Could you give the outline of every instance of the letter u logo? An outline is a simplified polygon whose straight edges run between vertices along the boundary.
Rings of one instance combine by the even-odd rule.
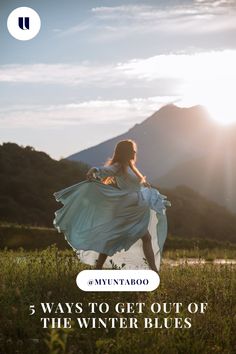
[[[29,22],[29,17],[18,17],[18,23],[19,27],[23,30],[27,30],[25,29],[29,30],[30,29]]]

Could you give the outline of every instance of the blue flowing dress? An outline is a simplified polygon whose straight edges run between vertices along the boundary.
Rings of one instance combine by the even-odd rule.
[[[98,180],[84,181],[57,192],[54,195],[57,201],[62,203],[63,207],[55,212],[54,225],[59,232],[63,232],[68,243],[77,253],[81,262],[92,265],[94,265],[99,253],[104,253],[109,256],[104,265],[106,267],[117,266],[126,269],[147,269],[148,267],[143,251],[141,238],[145,235],[148,229],[151,236],[156,266],[159,270],[163,247],[167,236],[167,228],[166,207],[170,206],[170,202],[154,188],[148,188],[141,185],[137,177],[130,168],[126,174],[121,172],[120,165],[117,163],[113,165],[97,168],[96,176],[101,179],[107,177],[112,177],[116,181],[115,185],[105,184]]]

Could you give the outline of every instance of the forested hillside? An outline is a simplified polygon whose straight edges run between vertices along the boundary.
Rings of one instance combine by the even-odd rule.
[[[64,160],[59,161],[53,160],[50,156],[43,152],[36,151],[30,146],[23,148],[13,143],[4,143],[0,148],[0,220],[5,221],[23,224],[51,226],[55,210],[61,206],[53,198],[53,193],[72,184],[77,183],[85,178],[85,174],[87,167],[85,164]]]
[[[169,233],[175,236],[191,238],[212,239],[220,241],[227,241],[236,242],[236,214],[232,213],[224,207],[220,206],[216,203],[208,200],[196,192],[185,186],[180,186],[173,189],[161,190],[164,194],[168,195],[168,199],[171,200],[172,207],[168,209],[168,223]]]

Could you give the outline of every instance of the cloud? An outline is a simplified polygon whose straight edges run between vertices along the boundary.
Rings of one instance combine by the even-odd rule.
[[[122,86],[134,83],[138,81],[149,82],[164,78],[175,79],[183,79],[196,76],[205,77],[221,75],[232,75],[234,72],[234,64],[236,60],[236,50],[226,50],[224,51],[216,51],[191,54],[180,54],[159,55],[142,59],[134,59],[124,62],[119,62],[114,64],[98,65],[90,63],[84,64],[54,64],[4,65],[0,66],[0,82],[17,83],[59,84],[66,85],[70,85],[87,86],[92,85],[96,87],[105,87]]]
[[[178,54],[160,55],[144,59],[135,59],[119,65],[119,71],[129,79],[137,79],[145,81],[150,81],[157,80],[161,78],[171,78],[180,79],[184,81],[190,81],[193,79],[200,79],[204,80],[214,78],[236,78],[234,67],[236,59],[236,50],[226,50],[224,51],[216,51],[191,54]]]
[[[85,83],[88,84],[92,84],[96,85],[99,80],[101,85],[101,78],[104,76],[110,78],[110,85],[113,81],[113,76],[112,71],[113,67],[110,65],[105,66],[99,65],[96,66],[88,65],[82,63],[77,65],[69,64],[48,64],[40,63],[38,64],[4,65],[0,66],[0,82],[27,83],[61,84],[70,85],[76,85]]]
[[[158,97],[139,98],[135,98],[128,100],[124,99],[116,100],[93,100],[81,102],[72,102],[67,104],[61,105],[19,105],[4,109],[5,108],[0,108],[0,120],[2,128],[11,127],[24,127],[24,126],[36,128],[44,127],[73,126],[95,124],[104,124],[113,122],[115,124],[122,124],[130,128],[134,124],[141,121],[167,103],[175,102],[179,98],[172,96],[156,96]]]
[[[50,64],[24,65],[9,65],[0,67],[0,81],[7,82],[18,87],[17,92],[21,91],[21,84],[38,83],[42,91],[47,84],[66,85],[65,90],[70,90],[69,85],[77,85],[76,90],[83,89],[87,86],[91,85],[99,95],[100,87],[106,87],[106,91],[115,92],[116,99],[94,99],[79,101],[68,97],[64,104],[42,104],[34,105],[22,104],[7,106],[2,105],[0,109],[0,119],[2,127],[30,126],[35,127],[58,127],[93,124],[105,124],[113,122],[127,127],[141,121],[164,104],[184,100],[188,102],[214,105],[224,97],[225,106],[232,107],[233,95],[236,89],[236,74],[235,69],[236,51],[228,50],[229,51],[199,53],[190,55],[186,54],[179,54],[159,55],[147,58],[136,59],[102,66],[89,63],[84,63],[76,65]],[[132,88],[139,88],[140,98],[132,97]],[[130,99],[125,95],[128,91]],[[125,97],[123,100],[118,97]]]
[[[87,40],[92,41],[112,41],[119,40],[128,36],[134,36],[154,33],[161,34],[181,34],[184,36],[189,36],[196,34],[218,32],[224,30],[236,30],[236,24],[235,19],[236,5],[235,0],[202,0],[196,0],[186,4],[186,2],[175,5],[167,0],[164,4],[146,5],[137,5],[103,6],[91,8],[91,17],[84,23],[75,25],[63,32],[63,35],[69,35],[86,30]]]
[[[213,8],[220,7],[236,7],[235,0],[194,0],[194,3],[198,6],[215,7]]]

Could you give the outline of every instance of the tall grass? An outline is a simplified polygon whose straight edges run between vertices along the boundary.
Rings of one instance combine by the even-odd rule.
[[[60,251],[55,247],[51,247],[44,251],[28,252],[21,250],[16,253],[8,250],[0,252],[0,270],[1,274],[0,289],[0,352],[6,354],[16,353],[33,354],[41,353],[62,354],[84,354],[95,354],[162,353],[170,354],[179,353],[204,353],[208,354],[215,353],[225,354],[234,353],[235,333],[233,324],[236,300],[236,286],[235,267],[231,265],[221,265],[217,266],[210,264],[191,267],[184,264],[174,268],[164,264],[160,273],[161,283],[158,289],[150,293],[133,292],[125,293],[120,292],[108,293],[89,293],[79,290],[75,283],[76,276],[80,270],[89,268],[80,264],[71,251]],[[136,329],[79,329],[76,325],[76,318],[72,315],[75,324],[72,329],[43,329],[39,318],[45,317],[40,309],[40,302],[64,303],[69,302],[81,302],[85,305],[89,302],[108,302],[110,307],[109,317],[118,317],[113,308],[117,302],[145,302],[147,309],[152,302],[182,302],[184,306],[191,302],[208,302],[208,308],[205,314],[191,314],[192,324],[191,329],[157,329],[153,328],[145,329],[141,326]],[[137,315],[141,318],[146,317],[158,317],[146,309],[143,314]],[[29,315],[29,307],[34,303],[36,312],[33,316]],[[184,309],[178,317],[190,317]],[[86,310],[82,317],[92,317]],[[161,312],[160,319],[167,316]],[[125,317],[134,316],[125,313]],[[174,313],[168,316],[177,317]],[[100,317],[106,315],[95,314]],[[72,316],[65,314],[64,317]]]

